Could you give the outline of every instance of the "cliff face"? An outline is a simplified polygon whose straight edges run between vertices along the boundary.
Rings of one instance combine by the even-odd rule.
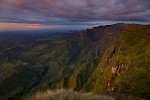
[[[37,91],[50,89],[69,88],[78,91],[99,93],[103,93],[109,91],[126,94],[131,94],[131,95],[148,97],[150,92],[149,70],[149,64],[150,52],[149,43],[150,37],[149,33],[150,26],[138,25],[114,24],[116,25],[103,26],[97,27],[84,31],[74,34],[61,35],[29,36],[23,36],[11,39],[9,41],[7,45],[3,45],[0,50],[0,66],[0,96],[2,99],[15,98],[15,99],[34,92]]]
[[[92,88],[93,93],[94,92],[99,92],[110,91],[133,95],[138,96],[145,97],[149,98],[150,94],[150,73],[149,75],[150,67],[150,59],[149,61],[150,55],[150,28],[149,26],[131,25],[129,25],[125,27],[125,28],[117,37],[116,39],[106,51],[99,63],[98,67],[93,74],[89,79],[87,83],[87,85],[85,85],[85,90],[90,84]],[[91,85],[92,81],[95,84]],[[96,88],[99,87],[98,89]]]
[[[124,29],[125,25],[123,24],[115,24],[117,25],[108,26],[104,26],[96,27],[92,29],[89,29],[80,33],[79,34],[80,44],[81,48],[82,48],[79,56],[77,60],[76,64],[78,64],[75,69],[69,80],[69,87],[71,87],[72,89],[79,90],[77,91],[83,90],[88,91],[84,89],[85,84],[86,84],[93,72],[97,67],[99,63],[99,61],[104,53],[110,45],[116,38],[119,33]],[[91,82],[90,84],[92,84]],[[89,86],[88,88],[90,88]]]

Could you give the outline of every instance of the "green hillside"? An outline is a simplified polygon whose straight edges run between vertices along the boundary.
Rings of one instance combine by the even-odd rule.
[[[89,87],[91,88],[87,91],[92,91],[96,93],[107,91],[109,91],[126,94],[127,95],[131,95],[150,98],[150,59],[150,32],[150,26],[131,25],[127,25],[129,26],[126,26],[123,32],[117,36],[117,38],[112,44],[106,51],[99,63],[98,67],[93,74],[89,79],[85,86],[83,90],[87,90],[88,86]]]
[[[92,92],[98,94],[102,93],[106,94],[111,92],[114,93],[126,95],[132,95],[136,97],[149,98],[150,94],[150,69],[149,67],[150,63],[149,58],[150,60],[150,26],[142,25],[137,25],[115,24],[116,25],[103,26],[97,27],[83,31],[73,34],[66,34],[60,35],[56,34],[50,35],[46,34],[42,35],[15,35],[12,39],[8,38],[2,41],[7,41],[5,45],[1,44],[0,51],[0,99],[4,100],[9,99],[21,99],[38,91],[43,91],[59,89],[63,88],[70,89],[74,90],[78,92]]]

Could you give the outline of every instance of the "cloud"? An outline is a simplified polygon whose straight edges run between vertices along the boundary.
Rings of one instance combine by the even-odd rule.
[[[2,22],[23,23],[44,24],[59,25],[65,25],[74,24],[78,25],[79,24],[83,24],[83,22],[88,22],[100,20],[104,20],[125,21],[141,21],[150,22],[150,0],[0,0],[0,21]]]

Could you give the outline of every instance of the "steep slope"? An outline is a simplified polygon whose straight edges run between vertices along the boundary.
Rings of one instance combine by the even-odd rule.
[[[0,77],[0,90],[1,99],[15,98],[19,98],[22,96],[34,92],[32,91],[60,88],[71,88],[79,91],[81,89],[97,66],[103,54],[112,41],[115,39],[116,35],[120,33],[125,25],[122,24],[117,24],[117,25],[97,27],[83,31],[79,33],[74,34],[54,35],[33,35],[35,34],[29,35],[13,35],[8,37],[6,36],[7,45],[1,45],[0,66],[1,64]]]
[[[149,26],[138,25],[114,24],[116,25],[111,25],[96,27],[92,29],[73,34],[53,35],[46,34],[42,35],[28,35],[16,36],[11,39],[6,39],[8,45],[2,45],[0,48],[0,99],[19,99],[24,96],[34,93],[36,91],[44,91],[50,89],[70,88],[77,91],[88,92],[100,93],[104,93],[108,91],[113,91],[119,93],[135,95],[135,96],[148,97],[149,95],[149,64],[149,34],[150,30]],[[141,89],[144,91],[135,92],[134,93],[135,89]],[[143,84],[147,85],[146,88],[141,86],[140,84]],[[143,80],[137,81],[144,76]],[[131,79],[133,83],[130,86]],[[135,71],[135,74],[131,73]],[[139,84],[136,82],[142,82]],[[124,78],[126,80],[124,83]],[[127,87],[129,84],[129,88]],[[135,86],[133,90],[132,88]]]
[[[126,26],[123,32],[117,36],[117,38],[112,44],[106,51],[101,60],[97,68],[91,77],[90,77],[83,90],[86,89],[90,87],[90,91],[96,92],[97,93],[107,91],[111,91],[124,94],[137,96],[149,98],[150,96],[150,46],[150,26],[134,25],[130,25]]]

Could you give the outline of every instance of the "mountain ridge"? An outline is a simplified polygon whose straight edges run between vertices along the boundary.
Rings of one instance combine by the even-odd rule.
[[[140,85],[133,83],[128,90],[123,85],[129,85],[129,83],[123,81],[124,77],[128,79],[132,73],[127,77],[124,76],[124,69],[119,66],[124,65],[126,69],[131,64],[123,64],[125,59],[133,61],[133,58],[136,58],[137,55],[145,57],[146,61],[137,58],[137,62],[143,63],[145,67],[141,70],[147,71],[142,73],[148,77],[141,83],[146,82],[145,84],[150,82],[148,78],[149,74],[144,74],[149,71],[144,68],[148,68],[148,64],[149,48],[148,49],[149,41],[149,34],[150,30],[149,25],[141,25],[133,24],[135,25],[121,24],[115,24],[113,25],[101,26],[90,29],[85,30],[75,34],[56,36],[49,35],[41,36],[29,36],[30,38],[22,36],[18,38],[17,37],[9,40],[6,45],[2,45],[0,51],[4,51],[0,56],[0,66],[1,64],[0,73],[0,95],[1,99],[19,99],[19,98],[35,92],[36,91],[43,91],[49,89],[53,89],[68,88],[72,89],[76,91],[87,92],[92,92],[97,94],[101,93],[110,92],[122,93],[128,95],[141,96],[139,97],[148,98],[149,96],[149,91],[141,86],[144,91],[137,91],[137,93],[134,93],[131,87]],[[141,52],[139,48],[143,46],[145,49]],[[129,47],[133,50],[131,52],[125,49]],[[141,75],[139,70],[137,75]],[[119,53],[122,56],[118,56]],[[149,84],[147,84],[147,85],[149,89]],[[130,52],[130,54],[126,54]],[[130,55],[132,55],[131,59]],[[133,71],[136,69],[132,69]],[[129,91],[129,93],[125,92]],[[5,40],[8,41],[8,39]]]

